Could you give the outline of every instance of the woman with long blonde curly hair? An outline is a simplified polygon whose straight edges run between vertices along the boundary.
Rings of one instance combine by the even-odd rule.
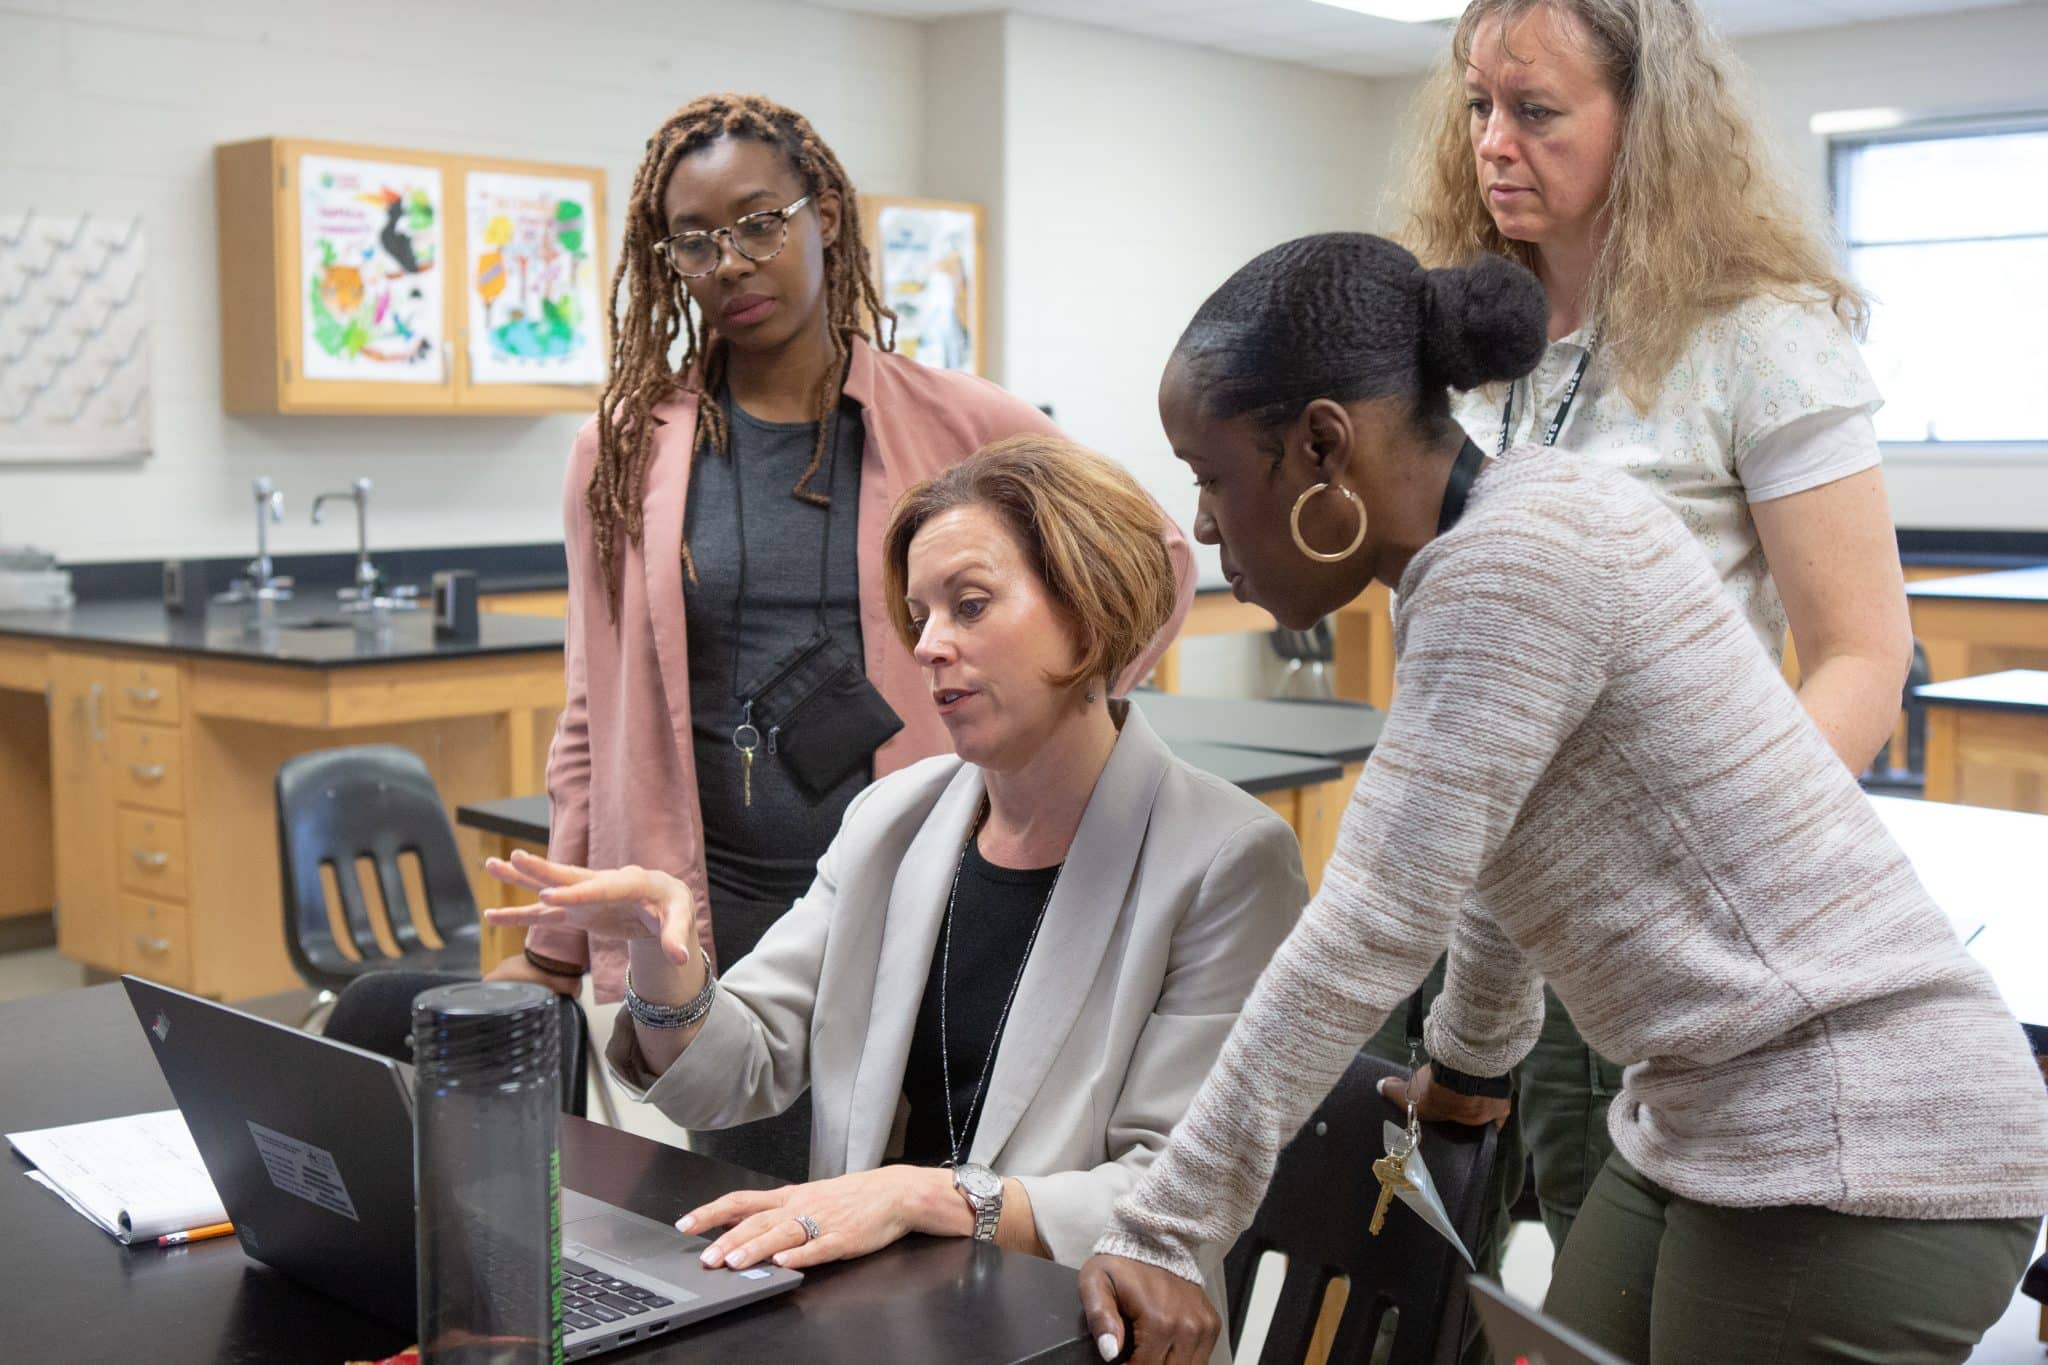
[[[1428,266],[1448,266],[1487,252],[1509,257],[1535,272],[1548,298],[1550,347],[1529,378],[1454,396],[1453,415],[1488,453],[1524,442],[1556,445],[1634,473],[1687,524],[1770,655],[1781,657],[1788,626],[1800,661],[1799,701],[1845,764],[1860,773],[1891,735],[1912,645],[1872,415],[1882,401],[1854,343],[1869,312],[1809,209],[1785,182],[1735,87],[1735,61],[1690,0],[1472,0],[1456,26],[1448,61],[1424,92],[1404,240]],[[1588,1050],[1553,994],[1541,1044],[1520,1069],[1516,1119],[1534,1157],[1537,1196],[1559,1246],[1611,1147],[1605,1117],[1620,1071]],[[1505,1090],[1435,1068],[1431,1111],[1445,1117],[1497,1116]],[[1407,1030],[1394,1024],[1375,1043],[1376,1052],[1405,1058]],[[1714,704],[1717,679],[1701,678],[1702,705]]]
[[[757,95],[717,94],[691,101],[654,130],[632,184],[613,294],[611,371],[596,416],[579,432],[563,489],[568,572],[567,701],[548,760],[552,860],[579,866],[639,865],[673,876],[694,895],[704,961],[733,965],[805,891],[852,798],[873,779],[953,747],[918,663],[892,643],[880,547],[890,508],[909,486],[947,471],[984,443],[1022,433],[1057,434],[1043,413],[984,380],[893,354],[893,319],[875,284],[854,186],[839,159],[802,114]],[[627,976],[625,951],[568,927],[530,929],[523,954],[494,972],[572,992],[592,973],[598,1000],[649,1013]],[[770,1121],[697,1137],[698,1148],[770,1175],[801,1180],[808,1169],[809,1109],[802,1101]],[[1168,546],[1181,581],[1180,612],[1192,593],[1191,557],[1170,522]],[[1162,645],[1155,643],[1134,670],[1141,678]]]

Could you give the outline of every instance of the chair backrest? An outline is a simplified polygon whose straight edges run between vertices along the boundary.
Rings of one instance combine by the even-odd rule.
[[[1271,1186],[1253,1222],[1226,1259],[1233,1347],[1241,1340],[1253,1275],[1264,1252],[1285,1255],[1287,1268],[1259,1363],[1296,1365],[1306,1357],[1328,1299],[1341,1280],[1347,1293],[1327,1359],[1340,1365],[1372,1360],[1392,1365],[1448,1365],[1460,1355],[1467,1296],[1465,1263],[1447,1243],[1398,1200],[1388,1211],[1380,1237],[1367,1232],[1379,1188],[1370,1164],[1384,1153],[1383,1121],[1405,1122],[1405,1115],[1376,1092],[1379,1079],[1407,1075],[1407,1068],[1361,1053],[1295,1139],[1282,1151]],[[1493,1126],[1425,1125],[1420,1149],[1448,1215],[1468,1248],[1476,1248],[1498,1136]]]
[[[324,1036],[410,1064],[413,1060],[411,1013],[413,1002],[423,991],[473,978],[451,973],[391,969],[361,975],[342,989],[323,1029]],[[575,998],[559,995],[563,1112],[579,1117],[585,1116],[588,1075],[585,1017]]]
[[[446,810],[419,756],[399,746],[375,745],[326,750],[295,756],[279,766],[276,785],[286,944],[296,967],[309,984],[338,990],[359,974],[401,961],[448,966],[465,958],[474,966],[480,934],[476,905]],[[415,856],[426,906],[413,907],[400,862],[406,853]],[[338,940],[322,869],[331,871],[346,946]],[[421,912],[446,947],[437,951],[419,934],[415,917]],[[367,897],[357,866],[364,859],[371,865],[377,896]],[[380,927],[397,951],[396,957],[378,941]]]
[[[1309,663],[1331,663],[1334,659],[1334,636],[1329,620],[1325,617],[1306,630],[1298,631],[1276,626],[1268,635],[1269,642],[1276,655],[1285,660]]]

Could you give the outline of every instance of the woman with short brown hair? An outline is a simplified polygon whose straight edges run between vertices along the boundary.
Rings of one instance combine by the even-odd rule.
[[[1175,604],[1159,509],[1124,469],[1054,437],[1017,437],[906,493],[883,536],[890,613],[956,749],[882,778],[854,799],[807,892],[724,977],[713,978],[697,949],[697,909],[688,885],[668,873],[632,868],[596,872],[524,856],[490,865],[501,879],[542,887],[537,906],[487,912],[493,922],[575,929],[626,948],[632,1013],[620,1016],[607,1055],[630,1091],[694,1131],[756,1121],[812,1096],[810,1183],[735,1193],[691,1213],[684,1230],[726,1226],[706,1260],[741,1270],[767,1257],[795,1268],[867,1253],[911,1231],[980,1237],[1078,1266],[1187,1106],[1255,979],[1307,899],[1292,830],[1256,798],[1175,758],[1134,707],[1110,699],[1108,685],[1158,632]],[[1209,1297],[1221,1305],[1220,1248],[1202,1270]]]

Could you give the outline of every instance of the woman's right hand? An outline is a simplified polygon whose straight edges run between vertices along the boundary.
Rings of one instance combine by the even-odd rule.
[[[658,939],[664,956],[681,966],[690,962],[698,941],[694,899],[687,885],[668,873],[632,866],[606,870],[593,870],[554,862],[520,850],[510,860],[488,859],[485,870],[502,882],[538,892],[536,905],[486,909],[485,918],[493,924],[576,928],[598,939]]]

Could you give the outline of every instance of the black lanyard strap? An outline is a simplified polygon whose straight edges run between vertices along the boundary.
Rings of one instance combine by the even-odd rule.
[[[761,691],[761,687],[743,688],[740,682],[740,665],[744,631],[744,617],[747,571],[746,538],[743,503],[744,476],[737,463],[738,442],[732,442],[734,457],[731,462],[737,534],[737,563],[739,579],[735,595],[732,693],[736,701],[747,702],[752,692]],[[835,403],[826,424],[825,433],[826,455],[825,525],[821,538],[817,611],[818,627],[821,634],[827,630],[826,608],[828,599],[832,514],[836,480],[839,404]],[[728,415],[728,432],[734,425]],[[728,412],[733,404],[727,394]]]
[[[1545,431],[1542,443],[1545,447],[1555,447],[1567,420],[1598,343],[1598,329],[1596,326],[1567,384],[1560,404]],[[1501,433],[1497,453],[1505,453],[1511,440],[1514,396],[1514,386],[1511,382],[1503,410]],[[1530,382],[1532,404],[1535,400],[1533,377]]]
[[[1467,436],[1464,441],[1449,476],[1442,502],[1437,530],[1438,535],[1445,533],[1456,523],[1463,513],[1472,485],[1486,457],[1482,449]]]

